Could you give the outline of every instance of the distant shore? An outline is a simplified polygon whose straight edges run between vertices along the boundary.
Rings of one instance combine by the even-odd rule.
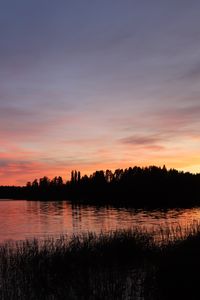
[[[81,176],[80,171],[72,171],[71,179],[65,183],[61,177],[56,177],[51,180],[47,177],[36,179],[32,182],[28,182],[26,186],[21,187],[13,186],[0,186],[0,198],[49,201],[52,200],[69,200],[75,203],[81,203],[103,205],[107,204],[124,206],[127,205],[134,207],[186,207],[196,205],[200,205],[200,174],[194,174],[187,172],[178,171],[174,169],[167,170],[165,166],[161,167],[150,166],[145,168],[136,167],[125,169],[118,169],[113,172],[109,170],[103,171],[97,171],[88,177],[87,175]]]

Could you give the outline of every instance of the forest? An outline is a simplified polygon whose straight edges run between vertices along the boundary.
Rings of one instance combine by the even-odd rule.
[[[27,182],[26,186],[19,187],[15,186],[0,186],[0,198],[41,200],[69,200],[88,204],[91,203],[100,205],[105,204],[128,205],[136,207],[179,207],[198,205],[200,202],[200,174],[194,174],[173,169],[168,170],[165,166],[161,167],[152,166],[146,167],[135,167],[137,166],[124,169],[116,169],[114,172],[110,170],[102,171],[104,170],[97,171],[90,175],[81,176],[80,171],[75,170],[71,171],[71,178],[65,181],[60,176],[50,179],[45,176],[42,178],[33,180],[33,182]]]

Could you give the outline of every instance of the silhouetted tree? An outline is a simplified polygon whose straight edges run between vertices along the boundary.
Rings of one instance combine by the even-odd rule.
[[[81,179],[81,175],[80,171],[78,171],[78,174],[77,177],[79,183]]]
[[[50,186],[50,181],[48,177],[46,176],[42,177],[44,178],[40,178],[39,182],[39,186],[42,188],[48,188],[49,184]]]
[[[37,179],[35,179],[32,183],[32,187],[34,188],[38,188],[39,184]]]
[[[113,178],[113,174],[112,171],[107,169],[106,172],[105,176],[106,180],[108,183],[112,182]]]
[[[71,174],[71,183],[74,183],[75,181],[75,180],[74,177],[75,179],[74,175],[74,171],[72,169]]]
[[[55,177],[51,180],[45,176],[38,181],[36,178],[31,184],[30,180],[24,187],[0,187],[0,198],[17,198],[26,199],[30,198],[39,199],[73,199],[73,201],[78,201],[84,199],[84,201],[93,201],[96,203],[104,203],[128,204],[134,206],[158,206],[162,207],[191,205],[200,203],[200,174],[192,174],[188,172],[181,172],[174,169],[167,170],[165,165],[162,167],[151,166],[142,168],[140,167],[131,167],[124,169],[117,169],[113,172],[107,169],[105,172],[103,170],[97,171],[89,176],[85,175],[81,177],[80,171],[74,170],[71,173],[71,179],[65,185],[61,176]]]

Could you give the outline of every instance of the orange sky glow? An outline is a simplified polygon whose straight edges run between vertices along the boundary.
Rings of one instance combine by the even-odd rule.
[[[97,170],[101,170],[154,165],[197,173],[200,172],[200,70],[199,58],[200,40],[200,20],[199,15],[200,3],[193,1],[193,5],[186,1],[127,1],[61,1],[58,6],[57,1],[29,1],[19,0],[10,5],[8,1],[3,1],[0,12],[1,37],[0,63],[1,67],[0,78],[0,185],[23,185],[27,182],[45,176],[52,178],[59,175],[69,181],[71,170],[80,170],[82,174],[90,174]]]

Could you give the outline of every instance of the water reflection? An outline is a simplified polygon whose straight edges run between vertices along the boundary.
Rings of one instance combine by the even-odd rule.
[[[150,230],[153,228],[155,229],[161,227],[176,227],[178,224],[185,228],[195,221],[200,221],[200,209],[198,208],[185,209],[157,210],[147,211],[128,208],[101,207],[91,206],[76,205],[66,201],[54,202],[24,201],[12,201],[0,200],[0,220],[1,224],[0,229],[0,242],[9,239],[17,240],[21,239],[35,237],[42,238],[50,235],[57,236],[61,234],[69,234],[90,231],[100,232],[101,231],[105,232],[111,230],[129,228],[134,226],[145,227]]]

